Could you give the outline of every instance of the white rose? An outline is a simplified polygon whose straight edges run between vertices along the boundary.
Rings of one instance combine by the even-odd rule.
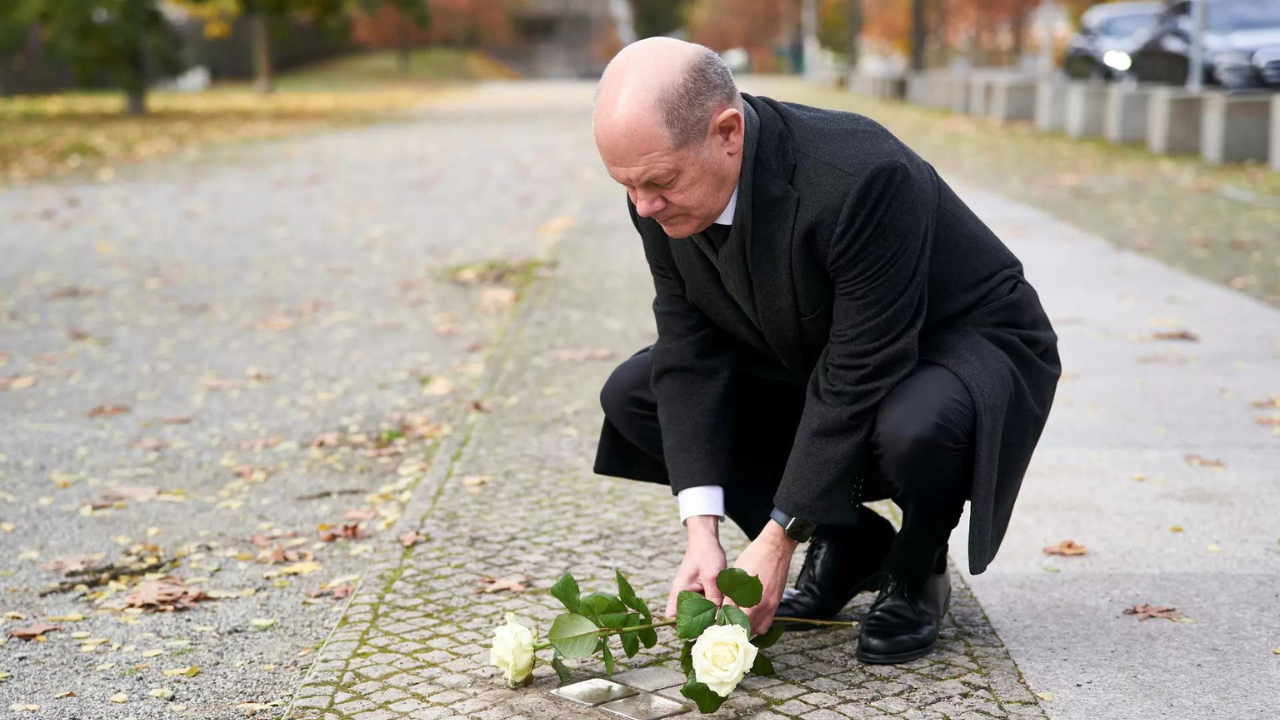
[[[529,628],[517,622],[515,614],[508,611],[505,616],[507,624],[496,628],[491,648],[490,663],[503,670],[509,685],[512,686],[528,677],[534,667],[534,635]]]
[[[692,649],[692,661],[696,680],[706,685],[721,697],[727,697],[738,685],[754,663],[758,650],[750,641],[748,632],[739,625],[711,625],[699,635]]]

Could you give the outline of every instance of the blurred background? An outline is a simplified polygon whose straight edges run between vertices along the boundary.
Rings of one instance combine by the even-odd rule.
[[[1280,86],[1280,0],[1092,2],[1083,0],[618,0],[5,0],[0,6],[0,182],[18,183],[73,171],[111,177],[117,163],[172,154],[198,154],[208,143],[277,136],[376,119],[411,110],[462,84],[499,80],[596,78],[617,49],[638,38],[667,34],[717,49],[741,76],[805,79],[772,92],[785,99],[859,111],[883,122],[934,163],[1056,214],[1118,243],[1275,303],[1280,299],[1280,118],[1273,92]]]

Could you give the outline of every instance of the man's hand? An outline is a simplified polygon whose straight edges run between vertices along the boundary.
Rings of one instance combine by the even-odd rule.
[[[675,618],[677,611],[677,599],[681,590],[700,591],[717,606],[721,605],[722,595],[716,584],[717,577],[727,564],[726,557],[718,536],[718,519],[714,516],[690,516],[686,522],[688,533],[688,543],[684,558],[672,583],[665,614],[666,618]]]
[[[789,568],[796,541],[787,536],[779,523],[769,521],[758,536],[738,558],[734,566],[758,577],[763,586],[762,599],[755,607],[744,609],[750,621],[753,635],[762,634],[769,629],[787,584]]]

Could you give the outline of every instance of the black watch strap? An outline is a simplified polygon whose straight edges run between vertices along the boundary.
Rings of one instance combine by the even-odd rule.
[[[786,534],[792,539],[799,543],[803,543],[809,541],[817,527],[816,523],[791,516],[775,506],[770,515],[772,519],[782,526]]]

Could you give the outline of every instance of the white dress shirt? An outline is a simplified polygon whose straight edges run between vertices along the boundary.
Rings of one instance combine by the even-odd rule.
[[[681,523],[683,524],[689,517],[699,515],[715,515],[721,521],[725,520],[724,503],[724,489],[717,485],[688,487],[677,494]],[[735,189],[727,205],[714,224],[732,225],[739,190]]]

